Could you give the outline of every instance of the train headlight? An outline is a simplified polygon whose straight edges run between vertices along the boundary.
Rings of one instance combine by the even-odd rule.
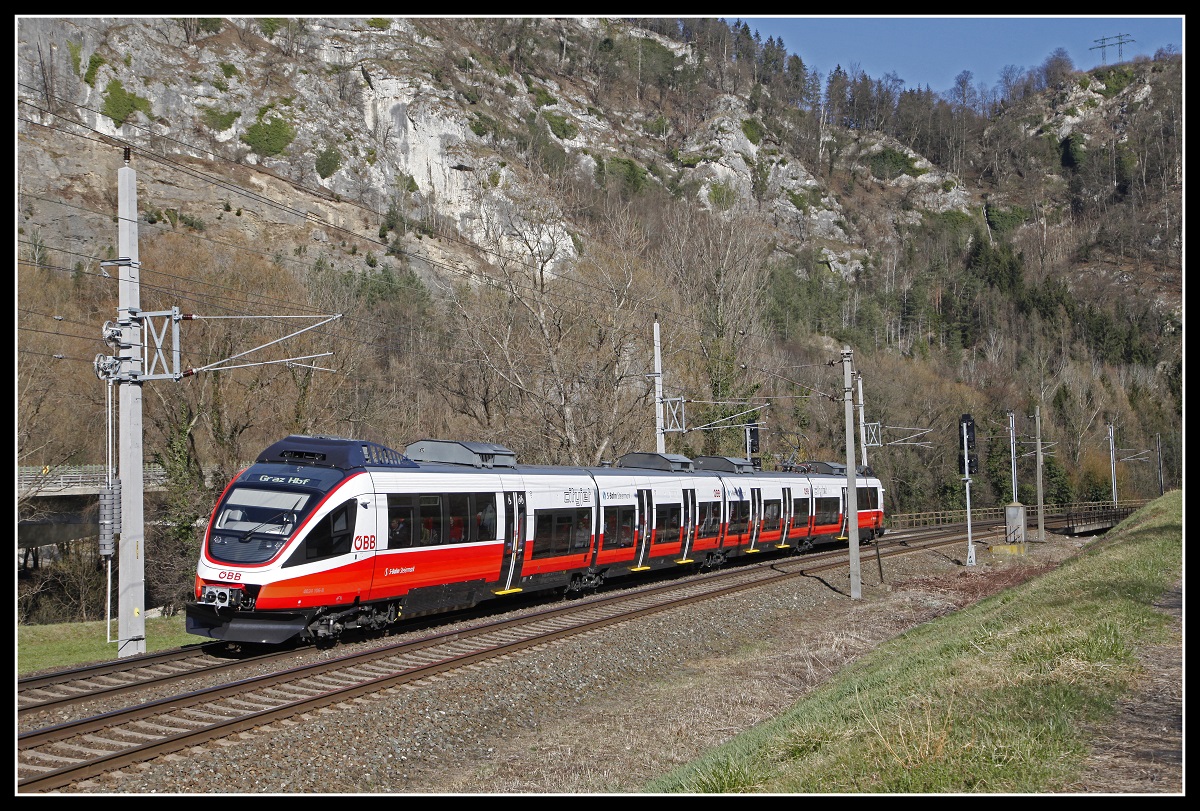
[[[201,597],[201,602],[218,607],[229,607],[234,608],[242,606],[244,595],[243,589],[221,586],[214,586],[210,585],[204,587]]]

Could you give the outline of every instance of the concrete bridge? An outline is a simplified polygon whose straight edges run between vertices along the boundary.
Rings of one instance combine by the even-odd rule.
[[[108,483],[109,477],[104,465],[65,467],[19,467],[17,479],[18,499],[70,496],[97,496],[102,488]],[[160,490],[165,486],[166,476],[164,469],[158,465],[147,465],[144,469],[144,489],[149,490]],[[114,470],[111,475],[112,481],[118,478]]]

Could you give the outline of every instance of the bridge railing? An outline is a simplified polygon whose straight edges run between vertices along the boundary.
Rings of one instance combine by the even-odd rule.
[[[50,496],[66,494],[97,493],[108,481],[108,474],[104,465],[71,466],[46,469],[24,465],[18,468],[17,484],[19,496]],[[145,489],[159,489],[165,485],[167,476],[164,469],[158,465],[148,465],[144,467],[143,480]],[[112,478],[117,479],[114,471]]]
[[[1135,500],[1114,506],[1111,502],[1085,502],[1061,505],[1044,505],[1044,516],[1067,519],[1069,526],[1081,523],[1093,523],[1104,518],[1113,519],[1115,524],[1146,504],[1148,500]],[[925,512],[889,515],[886,520],[887,527],[898,529],[966,523],[968,512],[964,509]],[[972,520],[1003,520],[1006,516],[1006,506],[974,508],[970,511]],[[1036,505],[1026,505],[1029,517],[1036,517]]]

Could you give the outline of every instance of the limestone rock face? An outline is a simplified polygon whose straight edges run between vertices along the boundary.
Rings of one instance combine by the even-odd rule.
[[[516,75],[484,57],[469,38],[470,21],[323,19],[275,22],[283,28],[267,31],[262,20],[232,18],[201,28],[198,20],[123,18],[30,18],[19,22],[17,64],[20,105],[18,160],[21,228],[52,230],[86,255],[99,254],[117,238],[111,223],[48,200],[116,214],[116,171],[124,164],[124,147],[131,147],[130,165],[139,171],[139,203],[149,226],[178,227],[180,214],[212,233],[235,232],[243,239],[278,250],[322,249],[333,264],[353,264],[340,243],[403,239],[406,254],[419,257],[435,250],[419,235],[450,236],[459,244],[483,245],[500,238],[538,202],[539,217],[561,208],[499,134],[516,130],[532,116],[556,123],[551,136],[578,178],[594,178],[603,161],[626,158],[642,166],[670,164],[664,139],[645,135],[656,115],[651,107],[601,111],[590,104],[587,82]],[[744,98],[730,94],[718,97],[684,145],[679,171],[701,207],[755,206],[779,233],[780,245],[820,239],[835,269],[848,274],[857,264],[842,205],[811,171],[770,141],[752,139],[742,125],[753,116]],[[966,208],[972,201],[962,192],[939,194],[940,184],[926,181],[928,206]],[[572,224],[564,211],[559,232],[545,236],[572,254]],[[384,240],[379,231],[391,207],[404,223]],[[687,47],[648,32],[638,32],[686,58]],[[563,20],[561,25],[596,31],[603,20]],[[766,170],[755,189],[755,170]]]
[[[418,18],[19,18],[17,29],[18,149],[18,229],[53,233],[57,244],[84,257],[102,256],[116,242],[116,175],[128,146],[138,177],[140,218],[148,228],[194,227],[295,256],[314,250],[334,267],[361,269],[364,253],[400,248],[415,271],[436,277],[440,261],[463,261],[498,246],[535,216],[558,261],[574,256],[587,229],[530,152],[551,156],[576,182],[595,183],[615,166],[634,167],[647,182],[667,185],[705,209],[750,211],[772,230],[778,252],[816,251],[834,272],[851,279],[873,257],[896,255],[903,228],[952,211],[977,216],[986,205],[1008,206],[880,133],[828,129],[816,163],[807,164],[759,125],[749,86],[714,95],[684,112],[664,109],[653,87],[599,108],[603,76],[571,66],[568,44],[608,42],[603,37],[641,38],[693,67],[698,61],[691,47],[615,19],[579,18],[528,20],[523,35],[562,56],[558,70],[522,73],[512,65],[513,40],[500,34],[500,20]],[[1119,131],[1124,112],[1154,104],[1150,85],[1141,80],[1113,95],[1095,81],[1061,87],[1042,115],[1019,119],[1028,140],[1079,138],[1084,149],[1096,133]],[[907,156],[912,170],[884,180],[871,173],[871,159],[884,149]],[[827,164],[835,149],[840,166],[852,172],[853,184],[831,183]]]

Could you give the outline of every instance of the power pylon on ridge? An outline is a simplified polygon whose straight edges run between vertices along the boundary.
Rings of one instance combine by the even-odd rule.
[[[1120,34],[1110,37],[1104,37],[1094,40],[1098,44],[1088,50],[1101,50],[1102,54],[1102,64],[1107,64],[1106,55],[1107,47],[1114,45],[1118,47],[1118,62],[1123,62],[1123,45],[1137,41],[1126,34]]]

